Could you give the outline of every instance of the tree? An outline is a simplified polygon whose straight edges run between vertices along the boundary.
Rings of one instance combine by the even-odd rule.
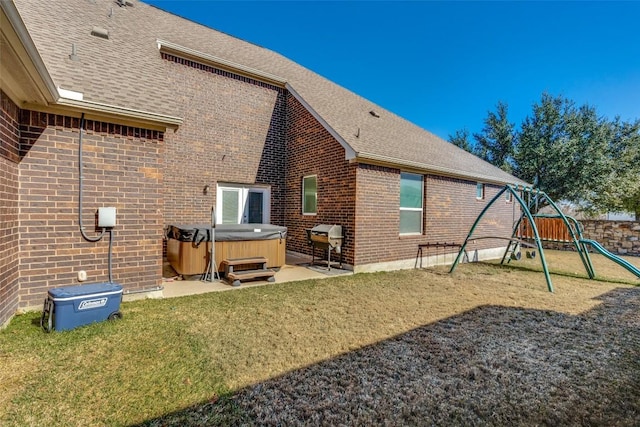
[[[632,123],[624,122],[617,118],[609,124],[608,156],[611,166],[608,178],[609,185],[594,194],[593,198],[589,200],[590,204],[586,208],[589,212],[598,211],[626,211],[634,213],[636,220],[640,219],[640,119]]]
[[[500,100],[496,106],[496,113],[489,111],[487,117],[484,121],[485,125],[481,132],[473,135],[476,142],[474,152],[477,156],[508,172],[513,172],[513,166],[514,140],[515,132],[513,123],[509,122],[508,117],[508,105]]]
[[[540,103],[533,106],[533,116],[525,119],[518,137],[515,152],[516,174],[521,178],[530,182],[534,182],[554,200],[565,200],[577,205],[580,209],[593,213],[600,212],[606,208],[605,200],[613,200],[609,196],[617,184],[611,143],[614,133],[614,127],[605,118],[599,117],[595,108],[585,105],[577,108],[573,102],[561,96],[555,97],[543,93]]]
[[[634,213],[636,221],[640,220],[640,120],[637,120],[633,123],[620,123],[617,118],[613,152],[620,155],[613,160],[616,167],[616,173],[619,178],[619,191],[622,210]]]
[[[532,105],[532,114],[524,119],[518,132],[514,130],[514,125],[508,121],[508,106],[502,102],[497,103],[496,112],[489,112],[481,132],[473,135],[475,143],[472,153],[546,192],[552,200],[570,202],[586,213],[593,214],[611,211],[631,211],[640,219],[640,119],[630,123],[621,121],[618,117],[612,121],[598,115],[596,109],[588,105],[577,107],[572,100],[543,93],[539,102]],[[449,137],[450,141],[458,146],[469,147],[468,131],[464,129]]]
[[[572,111],[574,107],[572,102],[562,97],[553,97],[547,94],[543,94],[540,103],[533,105],[533,117],[527,116],[523,122],[515,144],[514,155],[515,166],[514,172],[519,178],[532,183],[545,192],[554,200],[564,199],[570,184],[566,181],[573,174],[568,160],[569,156],[567,142],[565,119]]]
[[[465,127],[464,129],[456,131],[454,135],[449,135],[448,138],[449,142],[464,150],[468,152],[473,152],[469,139],[469,132]]]
[[[567,136],[567,152],[570,157],[568,161],[571,168],[571,176],[566,181],[570,186],[564,190],[564,197],[580,206],[585,210],[601,211],[605,206],[599,206],[596,202],[600,194],[610,191],[611,187],[615,186],[614,167],[610,143],[613,137],[613,130],[611,122],[602,117],[598,117],[596,109],[587,105],[570,111],[564,120]]]

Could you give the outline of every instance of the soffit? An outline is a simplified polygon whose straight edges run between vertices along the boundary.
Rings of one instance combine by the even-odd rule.
[[[12,24],[6,12],[11,13],[11,3],[3,1],[0,10],[0,87],[17,105],[22,106],[28,103],[32,104],[47,105],[55,100],[51,92],[53,85],[51,81],[47,81],[47,76],[43,77],[25,47],[25,41],[21,40],[19,32]]]

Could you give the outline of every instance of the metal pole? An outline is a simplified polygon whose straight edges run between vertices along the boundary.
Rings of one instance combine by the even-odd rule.
[[[211,246],[209,253],[209,261],[207,271],[203,276],[202,280],[207,281],[207,280],[213,283],[214,279],[220,280],[218,269],[215,259],[215,225],[216,221],[215,210],[212,206],[211,211],[210,238],[210,242]]]

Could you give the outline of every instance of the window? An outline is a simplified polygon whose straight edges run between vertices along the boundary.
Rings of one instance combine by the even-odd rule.
[[[229,184],[219,184],[217,189],[216,218],[216,223],[221,224],[270,223],[270,187],[249,186]]]
[[[303,177],[302,188],[302,211],[303,215],[313,215],[317,214],[317,177],[318,176],[314,175]]]
[[[507,203],[511,203],[513,199],[512,197],[512,193],[509,191],[505,191],[505,199]]]
[[[422,234],[423,190],[423,179],[422,175],[406,173],[401,173],[400,178],[400,235],[411,234]]]
[[[485,185],[482,183],[477,183],[476,190],[476,199],[480,200],[484,199],[485,195]]]

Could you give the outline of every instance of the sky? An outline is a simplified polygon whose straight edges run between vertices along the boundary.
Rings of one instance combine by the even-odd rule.
[[[445,139],[464,127],[472,134],[481,131],[489,111],[494,111],[498,101],[509,106],[509,119],[518,128],[544,93],[569,98],[579,106],[586,104],[596,108],[599,115],[612,119],[617,116],[628,121],[640,118],[640,1],[617,2],[541,1],[527,2],[397,1],[277,1],[142,0],[159,8],[279,53],[390,111]]]

